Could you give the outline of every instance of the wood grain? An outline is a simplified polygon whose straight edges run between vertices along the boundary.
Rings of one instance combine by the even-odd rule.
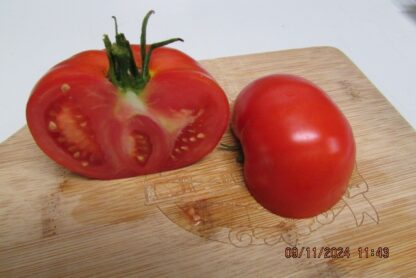
[[[59,277],[63,276],[86,277],[281,277],[338,277],[342,276],[359,277],[416,277],[416,133],[347,57],[336,49],[327,46],[216,59],[202,62],[228,94],[231,103],[243,87],[256,78],[273,73],[290,73],[300,75],[312,81],[325,90],[347,116],[353,128],[358,149],[357,165],[348,190],[342,200],[330,210],[314,218],[299,220],[281,218],[264,210],[254,201],[245,188],[241,166],[235,162],[235,154],[217,149],[202,161],[184,169],[140,177],[110,181],[89,180],[69,173],[44,156],[34,143],[26,127],[0,145],[0,277]],[[307,258],[306,247],[341,247],[350,250],[350,258]],[[358,247],[389,247],[389,258],[359,258]],[[285,248],[295,246],[304,252],[300,258],[285,258]],[[231,135],[227,133],[221,142],[232,143]]]

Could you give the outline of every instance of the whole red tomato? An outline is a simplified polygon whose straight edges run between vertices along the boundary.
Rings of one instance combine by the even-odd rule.
[[[257,80],[248,85],[240,94],[235,102],[233,125],[233,130],[242,145],[244,156],[244,174],[247,187],[256,200],[268,210],[281,216],[293,218],[304,218],[314,216],[327,210],[340,200],[347,187],[355,162],[355,144],[351,128],[346,118],[326,94],[318,87],[302,78],[290,75],[272,75]]]
[[[214,148],[226,129],[229,115],[229,106],[224,92],[211,76],[194,60],[182,52],[163,46],[181,39],[174,39],[141,47],[137,45],[130,45],[122,33],[118,33],[116,24],[116,43],[111,43],[108,37],[104,36],[105,50],[95,50],[82,52],[58,64],[42,77],[33,90],[27,105],[27,120],[28,126],[37,144],[50,157],[63,166],[75,172],[88,177],[103,179],[119,178],[151,173],[182,167],[198,161]],[[143,22],[141,45],[146,45],[146,28],[148,19],[152,12],[148,12]]]

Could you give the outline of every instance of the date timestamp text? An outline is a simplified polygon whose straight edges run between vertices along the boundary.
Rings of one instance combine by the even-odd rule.
[[[350,247],[287,247],[285,250],[285,258],[329,258],[333,259],[344,258],[351,258],[351,252]],[[358,254],[358,258],[369,258],[373,257],[378,258],[388,258],[390,254],[388,247],[379,247],[375,248],[365,247],[359,247],[356,249]]]

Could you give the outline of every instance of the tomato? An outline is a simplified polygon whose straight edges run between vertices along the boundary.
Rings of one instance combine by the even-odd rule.
[[[305,218],[314,216],[327,210],[340,200],[347,187],[355,162],[355,144],[352,130],[345,116],[322,90],[307,80],[291,75],[271,75],[256,80],[250,84],[240,93],[235,102],[232,125],[233,131],[240,142],[244,153],[244,175],[247,187],[255,199],[264,207],[274,213],[284,217],[295,218]]]
[[[111,43],[107,35],[104,39],[106,50],[92,50],[79,53],[55,66],[40,79],[34,88],[28,102],[26,111],[28,127],[38,146],[51,158],[64,167],[83,176],[101,179],[108,179],[128,177],[179,168],[195,163],[213,150],[224,133],[228,123],[229,107],[227,99],[223,91],[213,78],[193,59],[184,53],[165,46],[181,39],[172,39],[150,45],[146,44],[146,28],[148,19],[152,12],[148,12],[143,22],[141,45],[130,45],[122,33],[118,33],[116,24],[116,43]]]

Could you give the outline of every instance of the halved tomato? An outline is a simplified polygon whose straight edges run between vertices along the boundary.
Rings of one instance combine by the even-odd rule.
[[[227,99],[222,89],[208,73],[192,58],[182,52],[163,46],[181,39],[173,39],[149,45],[145,44],[145,31],[140,42],[147,47],[142,48],[138,45],[131,46],[122,33],[116,33],[116,42],[112,44],[106,35],[104,40],[107,50],[94,50],[82,52],[56,65],[40,80],[33,90],[27,105],[27,120],[29,128],[37,144],[49,157],[70,170],[88,177],[103,179],[120,178],[179,168],[194,163],[206,155],[217,145],[227,126],[229,114],[229,107]],[[146,29],[147,21],[152,12],[148,12],[143,22],[144,30]]]

